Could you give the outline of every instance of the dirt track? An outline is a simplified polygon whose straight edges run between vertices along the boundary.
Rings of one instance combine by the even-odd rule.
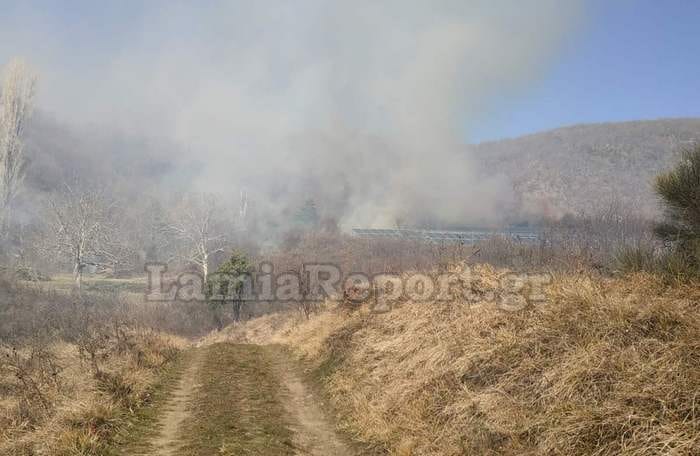
[[[191,359],[179,382],[164,407],[158,423],[160,432],[156,438],[151,442],[149,446],[152,450],[152,456],[166,456],[177,455],[180,428],[185,420],[189,417],[189,412],[188,408],[194,392],[196,385],[197,374],[201,366],[203,355],[202,350],[197,350]]]
[[[336,432],[333,422],[324,412],[318,399],[302,379],[297,367],[280,347],[223,343],[195,349],[186,359],[187,363],[179,380],[161,408],[156,434],[145,445],[153,456],[176,456],[233,455],[244,454],[279,455],[343,456],[355,454]]]

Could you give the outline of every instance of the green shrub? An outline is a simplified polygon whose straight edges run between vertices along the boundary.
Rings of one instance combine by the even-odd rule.
[[[238,252],[234,252],[229,259],[218,268],[215,274],[210,275],[206,283],[207,298],[214,317],[214,322],[220,330],[223,326],[223,319],[222,315],[223,307],[230,302],[232,306],[234,321],[240,320],[240,313],[243,300],[242,295],[245,283],[242,279],[247,276],[252,272],[252,267],[248,258],[245,254]]]
[[[658,236],[672,246],[675,253],[673,257],[669,259],[673,267],[681,267],[686,272],[697,273],[700,267],[700,145],[685,152],[681,161],[674,169],[657,177],[655,184],[655,190],[664,203],[665,221],[657,226],[655,231]]]

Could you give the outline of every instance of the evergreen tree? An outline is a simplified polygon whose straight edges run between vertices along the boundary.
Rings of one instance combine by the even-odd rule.
[[[685,152],[682,160],[674,169],[657,177],[655,184],[655,190],[665,204],[665,222],[656,226],[656,232],[659,237],[672,244],[679,255],[694,267],[700,266],[700,145]]]

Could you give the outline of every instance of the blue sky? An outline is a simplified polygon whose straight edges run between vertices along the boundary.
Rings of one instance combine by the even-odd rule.
[[[585,25],[564,46],[560,56],[545,73],[543,77],[518,96],[508,95],[508,99],[494,100],[492,110],[468,139],[475,141],[512,137],[565,125],[580,123],[646,119],[666,117],[700,117],[700,2],[691,0],[613,0],[590,2]]]

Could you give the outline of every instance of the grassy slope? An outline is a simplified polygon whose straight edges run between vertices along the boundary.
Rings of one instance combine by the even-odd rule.
[[[580,276],[558,278],[548,291],[549,303],[513,314],[485,306],[407,303],[387,314],[333,311],[321,313],[307,322],[273,315],[249,322],[242,337],[257,343],[284,342],[313,365],[334,405],[342,414],[342,425],[358,439],[378,448],[402,455],[519,454],[671,454],[688,455],[700,453],[700,414],[696,412],[700,383],[700,324],[698,320],[700,285],[666,287],[653,276],[637,275],[611,281]],[[499,271],[484,271],[483,276],[497,275]],[[485,276],[483,282],[499,283]]]

